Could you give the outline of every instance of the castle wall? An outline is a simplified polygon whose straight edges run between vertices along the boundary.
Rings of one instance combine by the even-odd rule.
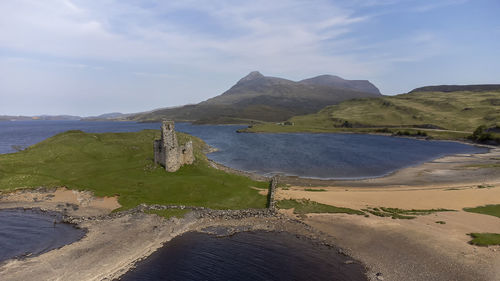
[[[180,153],[180,157],[181,165],[186,164],[192,164],[194,161],[194,154],[192,141],[188,141],[183,147],[182,145],[179,151]]]
[[[194,161],[194,157],[193,146],[191,141],[182,146],[179,146],[175,131],[175,126],[173,121],[163,121],[161,128],[161,136],[160,140],[154,140],[154,162],[165,167],[166,171],[173,172],[177,171],[183,164],[192,164]]]
[[[279,181],[279,177],[280,176],[276,175],[272,177],[270,184],[268,196],[268,208],[273,211],[275,211],[276,207],[275,195],[276,189]]]
[[[154,143],[154,162],[158,164],[164,163],[165,161],[165,153],[162,153],[163,148],[162,150],[161,140],[155,140]]]

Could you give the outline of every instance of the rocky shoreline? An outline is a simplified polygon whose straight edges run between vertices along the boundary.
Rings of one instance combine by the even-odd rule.
[[[0,197],[0,209],[15,208],[37,208],[43,211],[58,212],[62,214],[63,220],[87,231],[86,235],[81,240],[38,256],[25,259],[12,259],[0,264],[0,274],[3,280],[51,280],[59,278],[66,280],[115,280],[134,267],[137,262],[144,259],[173,238],[188,232],[195,231],[221,236],[231,235],[244,231],[286,231],[315,243],[326,245],[347,256],[347,251],[336,247],[332,237],[318,231],[301,221],[270,209],[220,210],[199,207],[176,205],[140,205],[127,211],[90,215],[86,207],[71,203],[55,202],[51,200],[58,189],[39,188],[31,191],[24,190],[18,192],[25,195],[30,194],[38,198],[31,201],[11,201],[12,197],[6,194]],[[143,213],[148,210],[163,210],[165,209],[185,209],[192,210],[181,219],[175,218],[165,219],[156,215]],[[349,257],[349,263],[362,264]],[[106,266],[95,266],[101,264]]]

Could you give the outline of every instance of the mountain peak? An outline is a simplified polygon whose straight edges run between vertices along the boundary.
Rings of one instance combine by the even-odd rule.
[[[252,71],[246,76],[239,80],[238,83],[254,80],[259,78],[263,78],[264,76],[258,71]]]
[[[380,96],[378,89],[372,84],[365,80],[345,80],[337,76],[325,75],[300,81],[294,81],[278,77],[264,76],[257,71],[253,71],[241,79],[229,89],[222,94],[195,105],[160,110],[127,118],[131,120],[159,120],[164,119],[188,121],[193,121],[197,123],[233,123],[250,122],[254,120],[274,122],[283,121],[297,115],[311,114],[327,106],[337,104],[347,99],[376,97]]]

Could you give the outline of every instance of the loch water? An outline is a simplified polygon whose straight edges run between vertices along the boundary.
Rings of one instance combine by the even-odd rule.
[[[53,212],[43,212],[36,210],[12,209],[0,209],[0,263],[8,259],[38,255],[74,242],[80,239],[85,235],[85,231],[74,227],[73,225],[61,222],[61,215]]]
[[[237,133],[237,130],[246,127],[234,125],[194,125],[186,123],[176,123],[176,129],[201,138],[209,145],[219,150],[208,155],[210,159],[232,168],[266,175],[281,174],[313,178],[336,179],[348,179],[380,177],[400,169],[428,161],[448,155],[466,153],[484,153],[487,149],[451,141],[432,141],[376,135],[354,134],[318,134],[296,133],[269,134]],[[160,129],[160,123],[110,122],[64,121],[18,121],[14,122],[0,122],[0,153],[10,153],[15,151],[14,146],[27,147],[66,130],[79,130],[96,133],[105,132],[131,132],[146,129]]]
[[[190,232],[175,238],[149,257],[138,263],[136,268],[123,275],[120,280],[127,281],[182,280],[199,280],[214,281],[237,280],[241,281],[268,280],[305,280],[360,281],[367,280],[362,265],[341,254],[338,250],[286,232],[270,232],[259,231],[255,232],[241,232],[231,236],[219,237],[207,234],[195,232]]]
[[[429,161],[448,155],[458,154],[483,153],[489,151],[484,148],[451,141],[434,141],[378,135],[323,133],[314,134],[308,133],[236,133],[237,129],[246,128],[243,126],[178,124],[176,129],[202,138],[206,143],[220,150],[208,155],[210,159],[227,166],[236,169],[266,175],[281,174],[311,178],[334,179],[353,179],[379,177],[386,175],[400,169]]]
[[[159,123],[153,123],[119,122],[108,122],[104,121],[100,122],[80,121],[61,121],[39,120],[37,121],[4,121],[0,122],[0,154],[11,153],[16,152],[15,145],[19,148],[24,148],[33,145],[57,134],[70,130],[80,130],[85,132],[94,133],[117,132],[134,132],[146,129],[159,129]]]

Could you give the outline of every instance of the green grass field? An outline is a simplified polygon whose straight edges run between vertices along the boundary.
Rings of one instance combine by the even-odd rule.
[[[226,173],[210,167],[202,150],[205,144],[198,138],[178,133],[178,139],[181,144],[186,142],[188,138],[193,140],[196,160],[194,164],[183,167],[175,173],[169,173],[153,163],[153,140],[159,138],[160,132],[155,130],[147,130],[134,133],[108,133],[100,134],[71,131],[59,134],[18,153],[0,155],[0,190],[11,190],[19,188],[50,187],[65,186],[72,189],[93,191],[96,196],[108,196],[119,195],[119,201],[123,209],[131,208],[141,203],[152,204],[179,204],[208,207],[218,209],[261,208],[266,207],[266,198],[250,187],[266,188],[269,183],[253,181],[245,177]]]
[[[500,234],[492,233],[470,233],[469,235],[473,238],[469,243],[473,245],[482,246],[496,245],[500,245]]]
[[[500,126],[500,92],[454,92],[450,93],[436,92],[416,92],[414,93],[376,98],[355,99],[346,101],[339,104],[327,107],[314,114],[293,117],[286,123],[290,125],[271,123],[257,124],[245,131],[252,132],[345,132],[368,133],[385,133],[394,134],[398,132],[414,134],[419,130],[436,139],[462,139],[470,135],[480,125],[491,127]]]
[[[488,215],[495,216],[500,218],[500,204],[496,204],[498,205],[489,205],[472,208],[464,208],[464,211],[482,214]]]

